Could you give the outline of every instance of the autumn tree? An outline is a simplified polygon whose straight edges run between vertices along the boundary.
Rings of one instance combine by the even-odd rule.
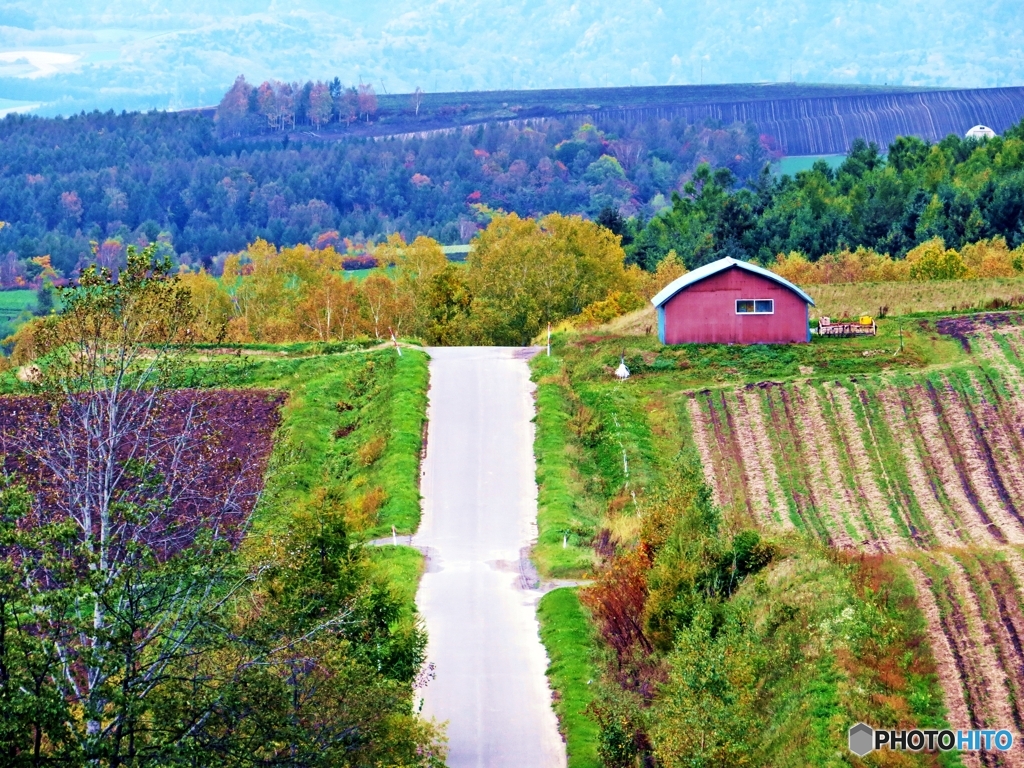
[[[229,296],[221,287],[217,280],[203,268],[198,272],[184,272],[178,278],[184,288],[188,290],[195,315],[195,321],[192,326],[194,340],[202,342],[217,342],[223,339],[232,316],[232,304]]]
[[[353,280],[347,279],[333,272],[325,271],[303,285],[300,300],[296,308],[296,312],[299,326],[321,342],[333,339],[343,340],[356,335],[360,329],[360,311],[358,299],[359,292]]]
[[[369,122],[372,116],[376,115],[378,108],[377,98],[372,84],[360,84],[358,90],[358,110],[359,114],[364,115],[367,123]]]
[[[909,266],[909,275],[912,280],[950,280],[961,279],[967,276],[968,268],[960,254],[956,250],[946,248],[942,238],[934,238],[912,249],[906,256],[906,262]]]
[[[309,119],[318,131],[323,124],[330,122],[333,108],[333,101],[330,89],[328,85],[319,81],[310,89],[308,113]]]
[[[359,285],[364,309],[365,319],[364,327],[378,339],[386,338],[389,333],[393,332],[397,335],[408,329],[413,310],[412,297],[409,292],[401,290],[398,282],[388,277],[384,270],[375,270]]]
[[[472,297],[466,280],[464,267],[453,264],[449,264],[430,278],[424,300],[425,321],[424,334],[428,343],[436,345],[457,345],[466,338],[469,322],[469,313],[472,302]]]
[[[256,103],[259,114],[265,117],[268,127],[275,128],[278,126],[278,118],[279,112],[276,89],[272,83],[266,81],[258,87],[256,94]]]
[[[248,127],[249,98],[253,90],[243,75],[239,75],[232,86],[222,99],[215,114],[215,118],[220,135],[225,137],[242,135]]]
[[[616,236],[605,228],[577,217],[567,217],[555,214],[538,221],[511,214],[496,216],[476,240],[469,257],[468,286],[473,295],[472,318],[473,333],[480,342],[508,345],[528,344],[547,323],[577,314],[588,304],[604,298],[612,291],[631,287],[623,265],[624,255]]]
[[[416,334],[423,331],[425,296],[433,276],[445,268],[448,261],[440,245],[432,239],[424,236],[417,237],[412,243],[406,243],[400,235],[396,234],[377,246],[373,255],[381,266],[394,265],[395,271],[396,294],[394,321],[396,335],[403,330]]]

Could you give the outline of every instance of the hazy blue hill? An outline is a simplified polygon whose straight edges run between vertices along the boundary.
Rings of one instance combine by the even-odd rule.
[[[1015,85],[1024,82],[1024,35],[1018,2],[998,0],[979,7],[951,0],[882,2],[784,0],[771,4],[742,0],[690,0],[678,3],[596,1],[571,4],[546,0],[498,3],[473,0],[415,3],[405,0],[390,3],[301,1],[290,3],[231,0],[214,4],[196,2],[80,2],[6,0],[0,22],[0,55],[9,59],[16,50],[26,61],[0,61],[0,98],[43,104],[43,114],[98,108],[179,108],[215,103],[236,75],[243,72],[253,81],[271,77],[290,80],[339,76],[344,82],[371,81],[379,92],[438,91],[516,88],[588,87],[695,83],[710,82],[798,81],[966,87]]]

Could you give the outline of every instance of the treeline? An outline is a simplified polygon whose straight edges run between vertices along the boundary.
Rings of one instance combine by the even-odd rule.
[[[241,74],[218,105],[215,118],[221,136],[244,136],[264,130],[284,130],[301,125],[312,126],[318,130],[324,125],[333,122],[351,123],[362,118],[369,122],[377,112],[378,106],[376,94],[372,84],[344,87],[337,76],[331,82],[308,81],[304,84],[275,81],[266,81],[257,87],[250,85]],[[418,88],[411,98],[411,111],[418,113],[423,94]]]
[[[574,317],[600,320],[637,308],[657,289],[656,284],[682,271],[671,259],[653,276],[624,264],[624,254],[616,236],[605,228],[584,219],[553,214],[538,220],[510,214],[496,216],[479,236],[466,264],[450,263],[437,242],[422,236],[408,244],[397,234],[375,248],[374,257],[383,265],[361,280],[340,273],[342,257],[333,247],[315,250],[305,245],[280,249],[262,240],[227,258],[220,278],[203,271],[181,274],[179,279],[191,292],[198,317],[193,340],[207,343],[232,342],[344,341],[362,337],[384,341],[400,337],[419,338],[431,344],[527,345],[548,324]],[[30,329],[20,338],[30,338]]]
[[[645,223],[640,219],[619,222],[631,261],[649,269],[670,251],[675,251],[691,269],[726,255],[771,264],[778,254],[799,253],[812,262],[829,253],[865,248],[900,260],[919,245],[938,238],[955,251],[970,243],[1000,237],[1012,250],[1024,244],[1024,122],[991,140],[966,139],[951,135],[934,145],[913,137],[898,137],[884,157],[877,146],[857,140],[838,170],[819,160],[811,170],[775,179],[766,172],[754,182],[743,186],[728,170],[703,165],[673,198],[673,205]]]
[[[800,253],[780,254],[770,266],[773,271],[799,285],[974,279],[1018,276],[1024,272],[1024,244],[1010,250],[1003,236],[966,244],[959,250],[946,247],[942,238],[936,237],[910,250],[902,260],[863,247],[825,255],[813,263]]]
[[[10,224],[0,232],[0,283],[11,287],[20,279],[31,285],[39,273],[29,260],[46,254],[61,277],[70,278],[94,258],[123,261],[127,245],[157,241],[182,264],[213,266],[219,254],[236,252],[260,238],[281,247],[351,240],[353,257],[395,232],[410,241],[423,234],[446,244],[467,242],[484,223],[478,204],[526,216],[557,212],[598,217],[603,210],[646,219],[656,211],[701,161],[728,168],[740,181],[755,177],[769,157],[758,134],[746,126],[691,125],[665,121],[635,126],[550,121],[540,130],[508,124],[482,125],[472,129],[409,139],[290,140],[288,132],[246,139],[220,137],[213,121],[197,113],[155,113],[141,114],[91,113],[58,120],[11,115],[0,121],[0,220]]]

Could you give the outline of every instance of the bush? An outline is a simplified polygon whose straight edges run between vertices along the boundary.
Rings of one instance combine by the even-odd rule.
[[[365,467],[372,465],[383,455],[387,445],[386,439],[379,435],[372,438],[363,445],[357,451],[357,455],[360,463]]]

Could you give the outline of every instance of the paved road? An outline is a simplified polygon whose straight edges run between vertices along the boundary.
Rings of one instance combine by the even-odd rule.
[[[545,675],[546,656],[539,639],[535,611],[538,592],[530,588],[530,578],[521,572],[519,558],[536,534],[536,493],[533,448],[533,398],[526,361],[529,351],[506,348],[431,348],[428,441],[423,475],[424,517],[413,543],[429,552],[428,568],[416,597],[429,634],[428,659],[436,665],[436,677],[424,691],[424,714],[448,722],[450,768],[486,767],[557,768],[567,763]]]

